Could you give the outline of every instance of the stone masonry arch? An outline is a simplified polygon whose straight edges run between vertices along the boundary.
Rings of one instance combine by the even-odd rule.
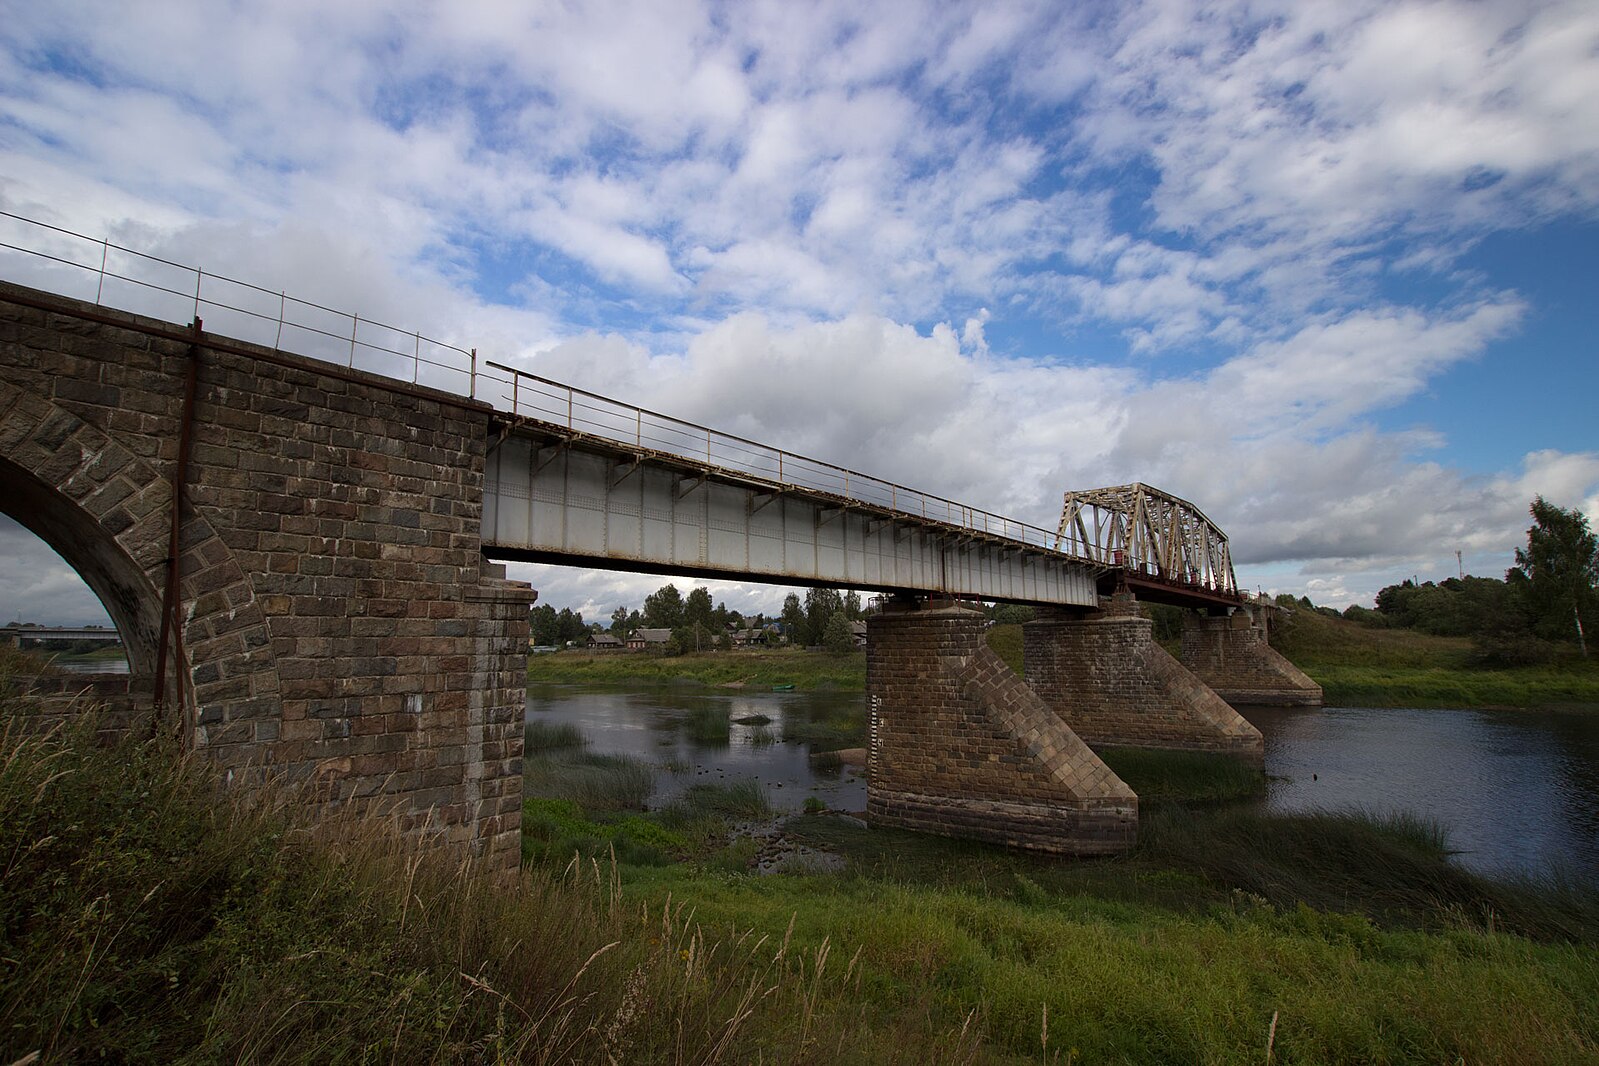
[[[34,532],[72,565],[103,603],[121,635],[134,677],[152,678],[157,660],[162,592],[170,539],[170,483],[145,461],[60,404],[11,383],[0,380],[0,507]],[[184,672],[186,743],[216,749],[256,739],[252,722],[273,720],[279,715],[278,680],[266,623],[247,576],[229,549],[202,515],[189,513],[183,527],[180,612],[184,633]],[[231,763],[223,750],[214,753]]]
[[[0,506],[45,539],[79,570],[110,612],[146,685],[123,699],[148,693],[156,660],[172,524],[171,479],[189,440],[180,527],[178,613],[183,639],[183,715],[168,714],[190,744],[237,786],[273,778],[320,812],[348,804],[391,811],[417,836],[514,866],[518,857],[528,589],[483,560],[481,535],[485,460],[497,416],[483,403],[202,331],[0,282]]]

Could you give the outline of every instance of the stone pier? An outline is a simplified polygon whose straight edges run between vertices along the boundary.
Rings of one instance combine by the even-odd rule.
[[[1182,664],[1230,704],[1297,706],[1321,706],[1323,697],[1322,688],[1269,645],[1263,617],[1259,620],[1247,609],[1239,609],[1227,616],[1210,616],[1191,611],[1185,614],[1181,651]]]
[[[1079,618],[1060,611],[1024,624],[1024,671],[1026,682],[1075,734],[1092,747],[1136,747],[1185,750],[1226,754],[1260,766],[1265,758],[1261,733],[1153,639],[1151,621],[1139,615],[1135,599],[1123,592],[1105,602],[1100,611]]]
[[[985,643],[983,615],[962,608],[895,605],[868,620],[867,681],[871,712],[868,764],[868,818],[872,823],[1032,849],[1084,855],[1114,853],[1130,849],[1137,837],[1137,797]]]

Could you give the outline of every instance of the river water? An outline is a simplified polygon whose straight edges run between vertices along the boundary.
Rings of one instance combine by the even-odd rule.
[[[1379,813],[1409,812],[1445,825],[1462,864],[1492,874],[1536,873],[1557,865],[1599,884],[1599,716],[1590,714],[1453,710],[1250,708],[1242,710],[1266,737],[1267,808],[1281,812],[1362,809]],[[865,774],[851,766],[822,768],[809,758],[809,744],[790,735],[843,715],[865,713],[863,694],[612,688],[542,685],[529,688],[528,717],[552,724],[569,723],[582,729],[595,753],[629,755],[660,765],[652,806],[662,804],[695,782],[751,777],[762,780],[777,807],[795,810],[812,794],[837,810],[865,809]],[[695,741],[690,724],[694,716],[725,713],[732,720],[726,743]],[[738,718],[771,718],[766,726],[735,724]]]

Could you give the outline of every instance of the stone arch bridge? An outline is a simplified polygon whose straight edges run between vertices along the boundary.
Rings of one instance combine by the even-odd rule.
[[[355,368],[339,364],[205,331],[16,285],[0,283],[0,506],[56,549],[100,597],[126,646],[131,676],[94,684],[121,711],[155,708],[157,719],[245,787],[269,774],[301,784],[310,803],[384,802],[416,830],[506,865],[517,862],[528,606],[537,595],[490,557],[879,589],[899,598],[869,623],[869,815],[878,822],[1077,854],[1125,849],[1136,831],[1136,797],[1093,753],[1100,744],[1140,744],[1213,750],[1260,761],[1261,736],[1219,696],[1319,702],[1320,690],[1275,657],[1220,569],[1131,566],[1105,531],[1155,531],[1144,509],[1133,522],[1115,517],[1115,499],[1085,500],[1052,532],[472,359],[472,392],[496,391],[494,404]],[[981,616],[959,607],[958,597],[1016,600],[1043,609],[1026,631],[1026,679],[1015,676],[983,643]],[[1184,639],[1185,666],[1155,645],[1125,581],[1199,609]]]

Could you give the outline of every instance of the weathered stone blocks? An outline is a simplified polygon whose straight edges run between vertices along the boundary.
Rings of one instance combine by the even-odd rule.
[[[510,866],[517,862],[527,607],[534,594],[480,557],[481,495],[491,413],[486,405],[208,334],[200,338],[192,444],[180,543],[184,705],[173,724],[198,752],[244,781],[269,777],[308,784],[315,802],[339,806],[355,800],[395,808],[418,830]],[[100,596],[129,649],[134,697],[152,689],[171,516],[171,477],[182,429],[184,381],[192,351],[184,328],[0,283],[0,505],[62,553]]]
[[[1193,611],[1185,614],[1181,648],[1181,663],[1230,704],[1321,706],[1323,697],[1322,688],[1268,644],[1264,620],[1257,621],[1250,609],[1238,609],[1228,616],[1206,616]]]
[[[960,608],[891,609],[868,620],[867,679],[871,715],[868,757],[868,819],[874,823],[1040,850],[1080,854],[1103,854],[1124,851],[1136,841],[1137,798],[984,643],[982,615]]]
[[[1264,760],[1264,743],[1260,732],[1153,640],[1152,622],[1138,615],[1130,597],[1088,617],[1045,616],[1023,625],[1024,673],[1027,683],[1074,732],[1092,747],[1141,747],[1212,752],[1234,756],[1259,766]]]

